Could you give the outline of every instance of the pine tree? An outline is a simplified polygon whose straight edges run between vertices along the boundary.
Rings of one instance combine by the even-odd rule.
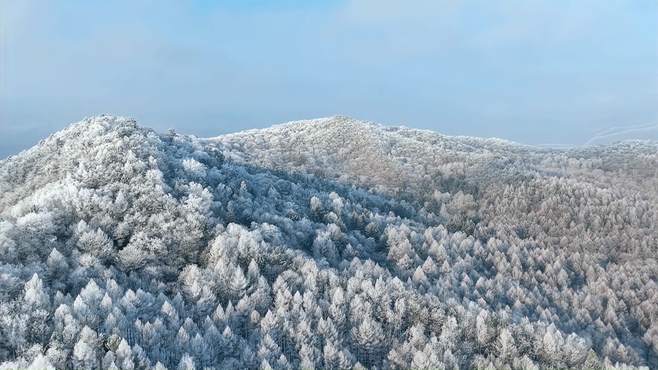
[[[188,353],[184,353],[178,365],[177,369],[180,370],[192,370],[196,369],[195,361],[194,360]]]
[[[370,317],[365,317],[359,325],[360,326],[352,328],[352,338],[356,355],[360,362],[366,366],[370,366],[375,365],[381,362],[382,351],[384,350],[384,344],[382,340],[384,337],[384,333],[380,325]]]
[[[99,346],[97,333],[85,325],[80,332],[79,339],[73,348],[72,367],[78,369],[97,369],[100,365],[98,349]]]

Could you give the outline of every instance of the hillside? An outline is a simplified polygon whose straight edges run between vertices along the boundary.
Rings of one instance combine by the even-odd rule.
[[[120,117],[101,116],[87,119],[51,136],[29,150],[0,161],[0,368],[274,368],[547,368],[658,367],[658,155],[658,143],[637,141],[567,150],[538,149],[501,140],[446,136],[427,131],[385,127],[344,117],[304,121],[206,139],[169,132],[163,135]]]
[[[446,136],[429,131],[381,126],[344,117],[331,117],[322,119],[294,122],[262,130],[252,130],[210,139],[211,143],[218,143],[225,156],[236,162],[289,172],[310,173],[346,184],[354,184],[413,203],[438,217],[441,223],[453,231],[472,232],[476,224],[497,230],[513,228],[541,243],[555,243],[566,237],[570,245],[586,244],[589,249],[597,249],[609,256],[618,256],[628,251],[630,241],[643,240],[646,245],[657,246],[658,234],[656,228],[658,197],[658,142],[638,141],[623,142],[610,146],[597,146],[566,150],[552,150],[525,146],[502,140]],[[632,250],[633,255],[653,256],[655,249]],[[583,232],[595,240],[582,240]]]

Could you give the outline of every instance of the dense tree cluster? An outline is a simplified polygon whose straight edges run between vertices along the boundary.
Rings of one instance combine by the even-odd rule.
[[[27,368],[179,369],[398,368],[438,369],[471,368],[555,368],[658,367],[658,178],[658,146],[649,142],[567,151],[538,150],[501,141],[447,137],[424,131],[384,128],[339,117],[205,140],[174,133],[158,134],[127,119],[103,116],[79,122],[27,151],[0,162],[0,369]]]

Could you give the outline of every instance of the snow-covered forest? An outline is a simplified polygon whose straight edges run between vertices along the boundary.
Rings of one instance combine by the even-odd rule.
[[[203,140],[174,132],[157,133],[129,119],[101,116],[78,122],[26,151],[0,162],[0,369],[32,368],[119,369],[311,369],[398,368],[407,369],[658,368],[658,143],[637,141],[564,150],[540,149],[496,139],[445,136],[428,131],[384,127],[343,117],[298,122]]]

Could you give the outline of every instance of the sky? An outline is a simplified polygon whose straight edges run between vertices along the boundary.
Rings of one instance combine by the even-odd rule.
[[[166,0],[68,1],[0,0],[0,159],[31,146],[44,137],[86,117],[103,113],[136,118],[140,124],[162,131],[168,128],[204,137],[302,119],[342,115],[385,124],[435,130],[449,135],[494,136],[528,144],[583,145],[619,136],[658,139],[658,3],[654,0],[503,0],[499,1],[389,0],[275,0],[180,1]]]

